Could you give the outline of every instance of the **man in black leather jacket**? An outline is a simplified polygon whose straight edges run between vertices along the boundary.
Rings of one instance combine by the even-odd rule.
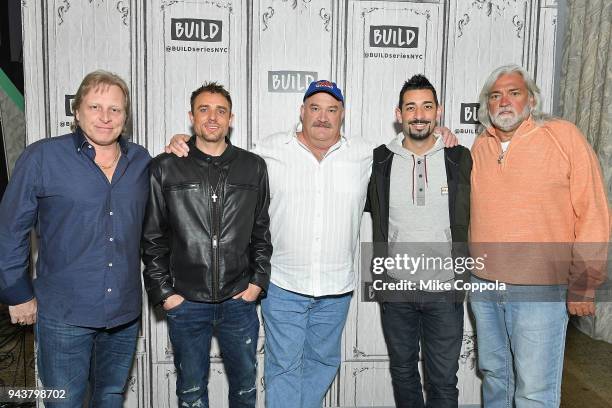
[[[272,247],[269,230],[269,189],[266,164],[259,156],[232,145],[227,137],[233,114],[230,94],[221,86],[213,82],[205,84],[192,93],[190,117],[195,133],[188,143],[193,153],[184,159],[171,154],[161,154],[151,161],[150,195],[145,218],[142,246],[145,266],[144,279],[149,298],[153,304],[161,304],[166,311],[170,338],[174,348],[174,360],[177,372],[177,393],[180,407],[208,407],[207,383],[208,379],[210,343],[214,331],[218,338],[229,382],[229,407],[256,407],[256,352],[259,324],[255,303],[261,292],[266,290],[269,282]]]

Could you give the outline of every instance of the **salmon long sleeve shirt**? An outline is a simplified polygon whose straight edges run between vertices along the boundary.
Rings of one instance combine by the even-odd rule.
[[[482,269],[472,271],[480,278],[514,284],[542,285],[569,284],[569,300],[593,299],[595,290],[606,278],[607,245],[610,234],[610,214],[601,171],[596,155],[584,136],[576,126],[566,120],[552,119],[539,125],[530,117],[521,124],[514,134],[506,151],[502,153],[500,139],[494,128],[489,128],[476,139],[472,148],[473,164],[472,174],[470,239],[473,257],[494,253]]]

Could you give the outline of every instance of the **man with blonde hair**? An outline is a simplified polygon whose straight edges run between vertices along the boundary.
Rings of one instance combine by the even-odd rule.
[[[61,390],[65,393],[62,400],[44,402],[46,406],[82,407],[89,380],[92,406],[122,407],[123,392],[135,352],[141,308],[140,255],[139,248],[142,224],[148,193],[148,167],[150,156],[144,148],[128,141],[122,136],[129,113],[129,92],[126,83],[117,75],[104,71],[95,71],[85,77],[79,87],[73,105],[75,125],[72,133],[41,140],[28,146],[19,159],[0,206],[0,301],[8,304],[12,323],[23,325],[36,324],[37,356],[38,372],[45,388]],[[30,234],[34,227],[38,236],[37,277],[32,281],[29,272]]]
[[[497,289],[473,293],[470,303],[476,319],[479,369],[483,375],[483,398],[485,407],[559,407],[566,330],[569,314],[581,316],[594,314],[595,289],[605,278],[605,256],[610,229],[607,200],[597,157],[579,129],[570,122],[549,117],[540,111],[541,100],[539,88],[522,67],[509,65],[496,69],[487,79],[480,95],[479,118],[485,129],[472,146],[473,166],[471,177],[471,216],[470,235],[472,256],[489,255],[482,270],[473,269],[473,283]]]

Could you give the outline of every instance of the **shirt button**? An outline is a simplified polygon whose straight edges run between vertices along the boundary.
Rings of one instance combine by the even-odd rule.
[[[108,266],[111,267],[114,265],[112,263],[108,263]]]
[[[109,288],[108,287],[107,292],[111,293],[109,292],[112,292],[112,290],[113,289]]]
[[[112,210],[111,212],[110,210],[109,215],[112,216],[113,214]]]
[[[420,189],[418,190],[422,192],[424,190],[422,188],[418,188]]]
[[[91,149],[93,147],[90,145],[88,145],[88,148]]]
[[[112,238],[111,236],[109,239],[110,242],[113,242],[114,240],[113,236]]]
[[[421,178],[422,178],[422,174],[419,174],[418,177]]]

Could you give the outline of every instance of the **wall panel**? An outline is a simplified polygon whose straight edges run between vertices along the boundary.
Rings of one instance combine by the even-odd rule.
[[[348,1],[347,54],[347,70],[346,83],[347,109],[345,125],[347,137],[362,137],[374,143],[386,143],[400,130],[395,124],[394,110],[397,105],[399,91],[403,82],[413,74],[423,73],[431,79],[434,86],[440,87],[441,77],[444,16],[444,6],[442,2],[425,3],[390,1]]]
[[[447,76],[445,104],[445,124],[457,133],[462,144],[470,147],[476,135],[475,105],[478,101],[478,94],[489,72],[500,64],[515,63],[525,66],[531,73],[534,65],[533,54],[537,44],[530,38],[532,33],[532,14],[537,11],[537,1],[523,0],[499,0],[466,2],[461,0],[452,0],[448,38],[448,47]]]
[[[226,86],[232,94],[234,119],[231,137],[233,143],[239,146],[245,146],[247,142],[246,115],[246,83],[247,71],[246,2],[236,1],[155,0],[147,3],[147,93],[147,116],[149,120],[147,128],[146,145],[153,154],[159,154],[171,134],[184,132],[191,134],[191,127],[187,114],[190,108],[189,101],[191,93],[205,81],[215,80]]]
[[[47,31],[46,48],[54,51],[46,53],[49,112],[49,130],[52,135],[68,133],[70,124],[74,118],[70,106],[77,87],[84,75],[96,69],[105,69],[116,73],[126,80],[129,86],[132,79],[131,61],[132,45],[135,42],[130,29],[130,1],[78,1],[57,0],[47,2]]]
[[[334,30],[338,2],[333,0],[295,0],[291,2],[268,0],[255,0],[253,4],[252,59],[251,85],[252,99],[251,108],[253,141],[279,131],[286,131],[299,121],[299,108],[304,93],[311,81],[321,79],[338,80],[335,70],[335,55],[338,51],[335,46],[334,38],[336,30]]]

